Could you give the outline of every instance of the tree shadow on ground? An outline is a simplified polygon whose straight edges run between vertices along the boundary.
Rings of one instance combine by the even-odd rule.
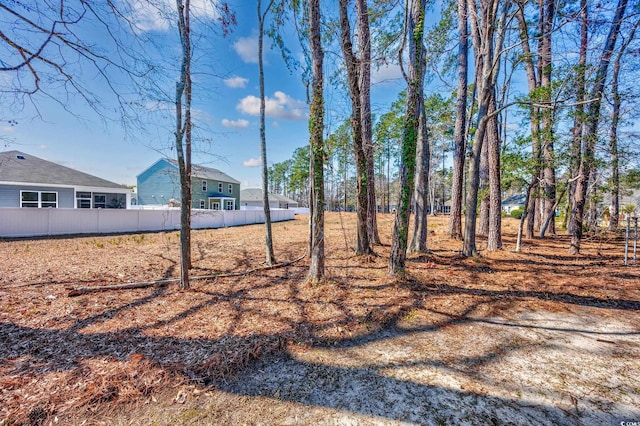
[[[439,418],[438,409],[459,407],[464,416],[478,415],[477,424],[501,424],[495,410],[509,410],[519,424],[560,423],[571,423],[577,414],[552,406],[530,405],[519,400],[487,395],[480,390],[467,391],[385,375],[385,369],[395,365],[389,364],[353,366],[333,365],[296,359],[284,350],[290,342],[305,342],[316,348],[361,348],[368,344],[417,333],[435,333],[454,326],[476,323],[512,328],[526,326],[479,317],[475,310],[481,305],[489,305],[530,298],[607,309],[640,310],[640,302],[634,300],[597,298],[571,294],[513,290],[490,290],[427,282],[415,279],[402,283],[382,283],[372,286],[350,285],[335,279],[337,294],[331,300],[303,297],[304,267],[294,267],[275,272],[258,283],[243,283],[242,278],[231,278],[232,283],[223,290],[204,285],[194,291],[202,299],[168,318],[158,318],[147,324],[121,328],[113,332],[91,332],[90,327],[157,302],[174,291],[164,288],[150,289],[132,302],[106,308],[100,312],[75,321],[65,328],[33,328],[0,321],[0,332],[4,345],[0,350],[0,368],[12,377],[32,377],[54,371],[81,372],[86,359],[128,363],[133,355],[140,355],[154,366],[184,379],[218,387],[239,395],[260,396],[398,421],[451,421],[445,416]],[[152,332],[207,312],[230,312],[231,319],[221,338],[193,338],[153,335]],[[400,324],[412,309],[426,310],[424,302],[436,296],[472,296],[465,308],[460,312],[432,311],[439,319],[427,325],[404,329]],[[240,331],[239,323],[252,315],[283,324],[280,332],[261,332],[259,327],[248,333]],[[469,365],[496,363],[507,354],[521,348],[516,345],[493,349],[463,362]],[[356,337],[326,337],[326,330],[360,325]],[[411,367],[454,368],[442,360],[426,360]],[[375,298],[375,293],[395,289],[402,294],[396,300]],[[292,306],[292,313],[288,316],[265,308],[274,305]],[[241,374],[227,386],[225,381],[249,365],[253,359],[260,363]],[[482,266],[468,266],[474,277],[486,272]],[[332,312],[321,321],[314,318],[314,312],[328,310]],[[559,327],[552,331],[590,333],[586,330]],[[355,401],[348,405],[337,396],[347,394]],[[458,373],[473,379],[473,371],[459,370]],[[605,333],[614,336],[639,334],[639,332]],[[284,294],[274,292],[280,286],[289,286]],[[275,353],[279,355],[266,361],[262,358]],[[353,295],[372,292],[368,298]],[[412,400],[411,405],[403,404],[402,400]]]

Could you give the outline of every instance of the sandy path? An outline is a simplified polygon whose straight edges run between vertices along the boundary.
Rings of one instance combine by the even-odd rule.
[[[623,311],[619,318],[598,315],[599,309],[575,308],[570,312],[522,311],[513,318],[462,318],[442,328],[415,322],[406,327],[383,331],[367,338],[331,348],[294,348],[288,353],[263,360],[247,369],[219,390],[196,396],[190,395],[185,405],[152,404],[145,412],[145,420],[162,424],[255,424],[392,425],[399,424],[468,425],[565,425],[619,425],[621,421],[640,420],[640,331]]]

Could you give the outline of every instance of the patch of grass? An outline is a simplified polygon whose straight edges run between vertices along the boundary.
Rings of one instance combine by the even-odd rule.
[[[201,416],[200,415],[200,411],[198,408],[192,407],[182,413],[180,417],[183,422],[185,422],[196,419]]]
[[[140,244],[144,241],[145,237],[145,234],[140,234],[138,235],[134,235],[133,234],[132,239],[135,243]]]
[[[418,316],[418,312],[416,309],[412,309],[407,313],[403,319],[407,322],[412,322],[416,320]]]
[[[118,238],[112,238],[108,240],[108,243],[115,246],[120,246],[122,242],[122,238],[120,237],[116,237]]]

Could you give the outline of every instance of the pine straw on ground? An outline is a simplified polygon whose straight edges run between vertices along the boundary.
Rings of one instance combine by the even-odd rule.
[[[439,318],[442,327],[473,315],[513,315],[524,307],[560,312],[572,306],[603,308],[598,315],[610,315],[631,324],[640,309],[640,274],[637,265],[623,266],[624,241],[620,235],[602,233],[585,240],[581,256],[567,255],[568,238],[563,236],[525,241],[522,253],[514,253],[516,222],[505,220],[505,250],[471,258],[459,257],[460,242],[447,239],[447,217],[430,218],[429,254],[408,256],[408,280],[394,283],[386,274],[393,216],[379,215],[379,225],[383,245],[375,248],[376,256],[358,257],[353,255],[355,214],[328,213],[326,220],[327,281],[318,285],[305,281],[308,259],[264,271],[263,225],[193,231],[193,276],[227,274],[231,276],[193,281],[190,291],[180,291],[175,283],[145,288],[91,293],[69,298],[69,289],[79,286],[100,286],[171,278],[179,275],[177,232],[0,241],[0,401],[0,424],[43,424],[56,418],[63,423],[77,423],[125,404],[132,409],[155,400],[157,394],[188,384],[199,389],[216,386],[253,360],[293,347],[331,345],[350,339],[360,338],[409,318]],[[295,221],[274,224],[274,244],[278,261],[294,260],[306,252],[307,217],[297,216]],[[228,274],[250,270],[247,274]]]

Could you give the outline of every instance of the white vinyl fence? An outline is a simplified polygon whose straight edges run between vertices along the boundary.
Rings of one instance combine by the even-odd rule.
[[[148,210],[144,209],[107,209],[11,208],[0,208],[0,237],[25,237],[76,234],[93,234],[175,230],[180,228],[180,212],[178,208]],[[261,223],[265,223],[263,211],[239,210],[225,211],[215,210],[192,210],[192,229],[215,228]],[[271,220],[275,222],[295,219],[293,210],[271,210]]]

